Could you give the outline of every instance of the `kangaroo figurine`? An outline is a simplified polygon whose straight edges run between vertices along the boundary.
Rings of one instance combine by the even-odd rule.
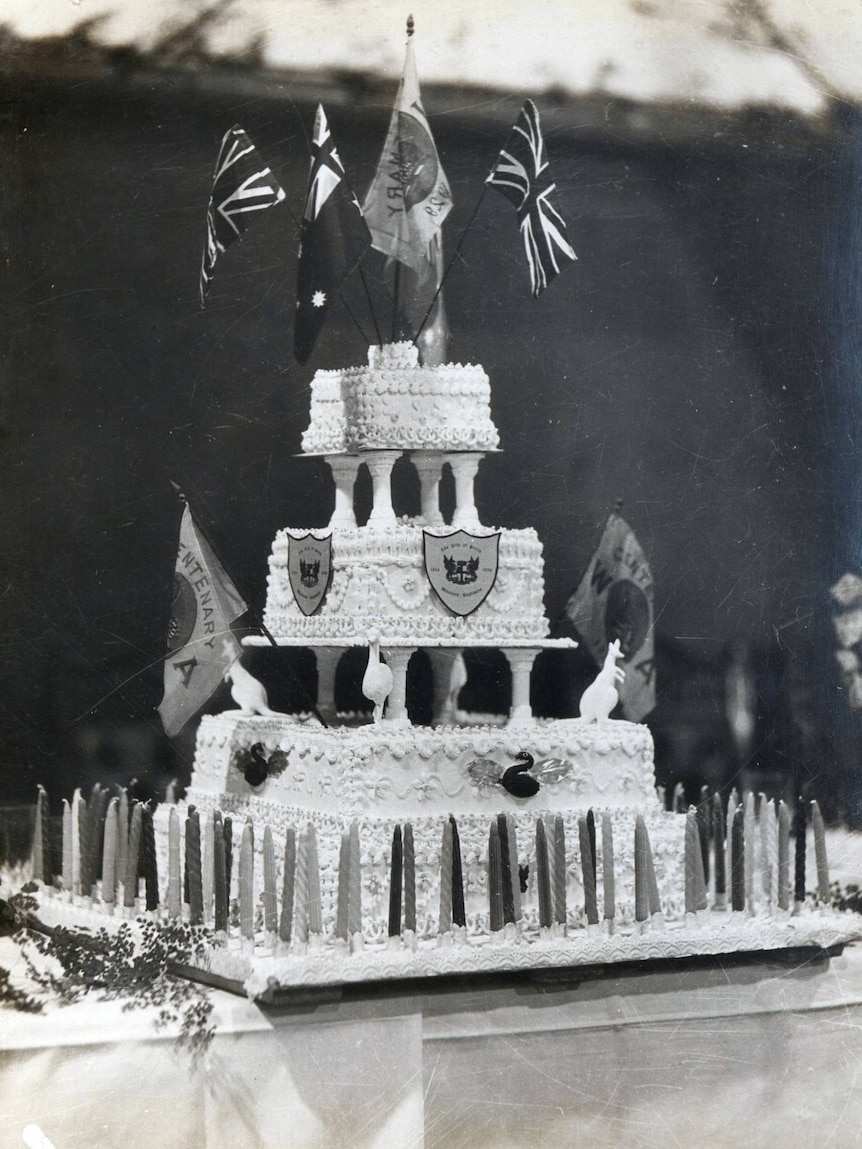
[[[606,721],[619,701],[619,696],[616,684],[625,681],[625,672],[616,666],[616,662],[623,657],[620,640],[618,639],[609,645],[603,666],[595,679],[585,690],[580,701],[580,717],[587,722]]]
[[[238,713],[245,717],[254,715],[273,716],[278,713],[269,708],[266,690],[262,683],[247,671],[238,658],[224,675],[224,680],[231,683],[231,697],[239,706],[240,710],[226,713]]]

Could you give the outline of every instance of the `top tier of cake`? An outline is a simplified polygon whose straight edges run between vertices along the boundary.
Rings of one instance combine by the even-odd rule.
[[[310,424],[302,439],[302,451],[307,454],[338,454],[382,450],[474,451],[483,452],[496,449],[500,440],[490,415],[490,387],[487,375],[479,365],[448,364],[437,366],[420,366],[415,345],[405,342],[369,348],[368,366],[316,372],[311,387]]]

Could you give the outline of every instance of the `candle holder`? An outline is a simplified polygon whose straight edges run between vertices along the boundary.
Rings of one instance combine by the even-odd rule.
[[[356,953],[360,952],[364,949],[365,941],[364,936],[360,930],[351,934],[350,939],[350,953]]]
[[[453,933],[458,927],[453,926],[448,930],[437,933],[436,943],[438,948],[451,948],[454,942]]]
[[[395,935],[388,935],[386,942],[386,948],[391,951],[400,951],[402,948],[402,937],[399,933]]]
[[[411,929],[405,929],[402,936],[403,945],[406,950],[413,952],[415,952],[417,948],[417,940],[415,931]]]
[[[517,943],[522,938],[516,922],[506,922],[502,931],[502,940],[509,944]]]
[[[463,946],[467,945],[467,930],[466,926],[453,925],[451,933],[452,941],[455,946]]]

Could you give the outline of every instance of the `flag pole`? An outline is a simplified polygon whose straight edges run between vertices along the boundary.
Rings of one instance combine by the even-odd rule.
[[[446,267],[420,326],[416,333],[413,342],[418,347],[418,341],[423,331],[426,326],[442,290],[445,282],[454,264],[460,253],[465,237],[472,226],[484,200],[487,190],[486,182],[469,220],[462,233]]]
[[[313,714],[325,728],[328,724],[320,713],[315,703],[311,698],[308,691],[288,664],[287,670],[289,679],[299,687]],[[264,623],[261,615],[253,608],[247,606],[247,612],[251,617],[253,625],[266,637],[272,647],[279,649],[277,642]],[[195,525],[220,564],[226,572],[227,567],[204,529],[196,519]],[[188,506],[188,499],[177,484],[170,480],[172,486],[178,499],[184,506]],[[246,597],[242,595],[243,601]]]
[[[376,333],[379,347],[383,345],[383,339],[377,319],[376,313],[374,308],[370,291],[361,262],[357,268],[365,293],[373,325]]]
[[[338,297],[360,334],[364,342],[368,344],[368,338],[358,319],[348,305],[341,289],[339,288]],[[360,273],[373,323],[379,339],[380,335],[367,283],[360,267]],[[290,206],[286,204],[288,212],[301,239],[302,222]],[[178,497],[183,497],[177,488]]]
[[[484,181],[482,191],[471,215],[461,235],[441,278],[440,282],[414,340],[416,346],[422,332],[427,324],[445,282],[455,262],[458,257],[467,234],[473,225],[484,200],[488,187],[488,178]],[[508,148],[510,142],[515,134],[517,121],[510,130],[509,134],[503,147],[498,154]]]

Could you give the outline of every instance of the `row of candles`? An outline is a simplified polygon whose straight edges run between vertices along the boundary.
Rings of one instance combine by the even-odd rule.
[[[178,806],[170,806],[168,818],[167,883],[161,897],[153,819],[149,806],[96,786],[88,802],[79,791],[63,807],[61,888],[71,896],[99,898],[109,913],[121,904],[131,917],[139,907],[213,927],[217,936],[228,934],[235,846],[232,819],[215,811],[204,817],[190,805],[183,826]],[[693,916],[708,908],[710,885],[713,905],[752,913],[757,906],[784,911],[805,899],[807,805],[800,798],[794,810],[794,875],[791,883],[791,818],[787,805],[762,798],[757,811],[753,794],[732,794],[726,806],[719,795],[707,795],[685,814],[685,912]],[[285,831],[279,898],[276,849],[271,827],[265,826],[262,838],[262,924],[269,943],[300,949],[324,935],[321,877],[316,828],[309,822],[304,829]],[[527,889],[527,868],[520,865],[515,817],[499,813],[489,824],[487,856],[488,928],[493,935],[523,921],[522,895]],[[617,915],[613,826],[610,816],[590,811],[576,822],[584,918],[588,927],[598,926],[600,909],[609,930]],[[532,884],[540,929],[564,933],[570,916],[567,901],[570,866],[564,819],[558,816],[536,819]],[[408,823],[394,827],[390,855],[388,937],[413,944],[417,930],[416,863],[413,827]],[[353,949],[362,944],[362,866],[358,824],[354,823],[341,834],[333,935],[336,943]],[[451,815],[442,825],[438,935],[458,937],[466,928],[463,861],[457,821]],[[639,814],[634,827],[635,922],[642,923],[661,916],[662,908],[647,823]],[[249,818],[240,828],[236,886],[240,937],[253,945],[258,905],[255,893],[255,828]],[[47,796],[41,787],[37,799],[33,852],[33,877],[53,882]],[[818,901],[829,901],[829,883],[824,823],[816,801],[810,807],[816,859]]]

